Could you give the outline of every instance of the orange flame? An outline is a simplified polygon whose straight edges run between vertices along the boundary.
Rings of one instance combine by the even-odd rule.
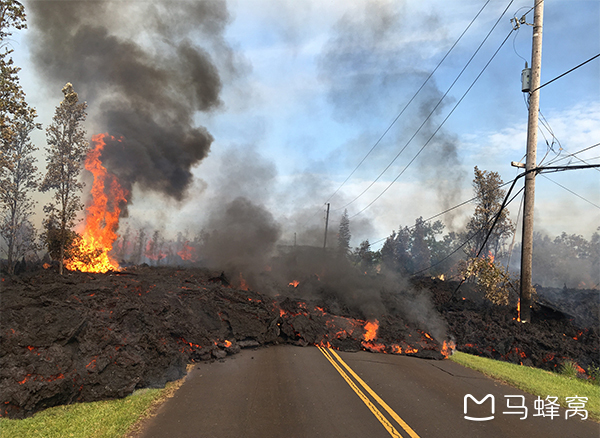
[[[85,227],[79,249],[84,253],[92,253],[100,249],[100,255],[91,261],[71,260],[65,261],[65,267],[70,270],[78,270],[84,272],[98,272],[102,273],[112,270],[119,270],[119,264],[109,254],[115,241],[118,237],[117,232],[121,204],[127,202],[128,191],[121,187],[115,175],[109,173],[100,160],[101,153],[106,145],[104,140],[109,134],[99,134],[92,137],[93,148],[87,154],[84,167],[93,174],[94,180],[91,191],[92,202],[86,209]]]
[[[300,284],[299,281],[295,280],[291,282],[287,285],[289,286],[293,286],[295,288]]]
[[[249,289],[249,287],[247,283],[243,277],[241,272],[240,271],[239,278],[240,284],[239,289],[246,291],[250,290]]]
[[[456,346],[454,341],[443,341],[441,352],[444,356],[446,358],[447,358],[452,355],[454,351]]]
[[[224,341],[224,346],[227,348],[231,346],[232,344],[233,343],[227,340]]]
[[[366,332],[364,335],[364,340],[367,341],[371,341],[375,339],[379,325],[379,323],[377,319],[376,318],[373,322],[369,321],[365,324],[364,328],[365,328]]]
[[[183,245],[183,248],[178,252],[177,253],[182,260],[187,261],[195,261],[195,256],[194,258],[195,248],[187,244],[190,243],[186,241]]]

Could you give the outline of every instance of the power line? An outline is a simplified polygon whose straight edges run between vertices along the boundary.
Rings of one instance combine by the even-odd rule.
[[[329,202],[335,195],[346,183],[353,175],[356,171],[379,144],[412,102],[425,86],[459,42],[489,3],[491,1],[488,0],[478,12],[441,60],[408,102],[379,138],[368,152],[349,175],[327,200],[325,203]]]
[[[378,196],[365,207],[357,213],[352,216],[351,218],[355,217],[367,209],[381,197],[400,177],[416,159],[439,131],[460,104],[482,75],[509,38],[513,30],[511,30],[498,48],[466,91],[465,92],[446,117],[417,153],[397,176]],[[359,198],[357,197],[352,202]]]
[[[437,103],[423,122],[403,147],[396,155],[393,159],[367,188],[347,204],[333,211],[343,210],[353,203],[368,191],[381,177],[393,164],[408,146],[433,115],[442,102],[460,78],[477,54],[499,23],[506,12],[512,4],[514,0],[511,0],[506,8],[476,50],[464,67],[444,94]],[[473,83],[467,92],[470,90],[481,74],[489,64],[489,61]],[[508,38],[508,36],[502,44],[503,45]]]
[[[575,156],[581,153],[594,148],[600,146],[600,143],[598,143],[583,149],[577,152],[566,155],[562,157],[557,157],[553,160],[552,160],[547,164],[552,164],[566,159],[571,157],[576,159],[586,164],[590,164],[587,161]],[[594,170],[600,171],[600,169],[596,169]]]
[[[474,196],[476,197],[471,198],[443,211],[423,220],[423,224],[430,221],[449,212],[467,204],[477,199],[479,196]],[[387,239],[389,236],[380,239],[371,243],[371,244],[375,244]],[[497,186],[501,188],[512,183],[512,181],[510,181]],[[412,228],[416,227],[416,224],[408,227],[408,229],[412,229]]]
[[[546,179],[555,184],[574,195],[586,202],[599,209],[600,209],[600,206],[592,202],[580,195],[576,193],[568,188],[553,180],[544,175],[540,175],[542,176]]]
[[[484,241],[482,246],[475,257],[478,257],[485,246],[490,235],[497,221],[505,207],[513,201],[525,188],[521,188],[507,203],[506,201],[510,192],[509,190],[506,197],[497,214],[491,219],[482,227],[469,236],[463,243],[445,257],[435,263],[424,269],[418,271],[411,274],[411,276],[415,276],[432,268],[442,263],[453,255],[465,246],[466,244],[483,231],[486,230],[488,225],[493,222]],[[517,178],[510,182],[516,182]]]
[[[530,94],[561,78],[566,75],[579,68],[597,58],[600,57],[600,53],[591,58],[576,66],[562,74],[547,82],[541,85],[537,88],[529,92]]]

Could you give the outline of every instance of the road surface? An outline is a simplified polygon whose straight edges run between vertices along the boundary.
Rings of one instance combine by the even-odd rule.
[[[142,438],[255,437],[361,437],[462,438],[466,437],[505,438],[523,437],[534,438],[595,438],[600,436],[600,425],[588,419],[583,421],[585,413],[575,399],[571,412],[560,406],[557,417],[549,418],[552,409],[549,403],[542,409],[535,410],[536,398],[448,360],[434,361],[402,356],[362,352],[350,353],[312,347],[305,348],[283,345],[242,352],[223,361],[198,364],[172,399],[168,400],[142,430]],[[492,414],[492,396],[483,401],[489,393],[494,397],[494,410]],[[527,407],[527,416],[521,406]],[[479,420],[494,416],[489,420]]]

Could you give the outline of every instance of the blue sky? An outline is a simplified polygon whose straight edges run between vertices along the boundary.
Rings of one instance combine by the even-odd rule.
[[[510,1],[491,0],[427,85],[347,183],[331,196],[383,134],[486,1],[321,1],[239,0],[226,3],[231,17],[223,38],[234,54],[236,75],[223,74],[222,107],[210,113],[198,113],[195,119],[198,126],[206,126],[215,139],[209,156],[194,169],[196,181],[187,200],[179,203],[136,189],[129,222],[174,233],[184,229],[195,234],[216,200],[243,195],[264,206],[282,223],[284,240],[291,241],[297,232],[300,243],[315,243],[323,228],[324,202],[331,202],[331,224],[336,227],[344,206],[349,210],[354,245],[365,239],[376,241],[421,216],[427,218],[472,197],[473,167],[499,172],[505,182],[518,174],[509,162],[521,160],[525,152],[527,111],[520,85],[521,71],[531,56],[531,25],[511,32],[510,18],[529,12],[534,1],[514,1],[492,34],[419,135],[407,143],[506,8]],[[573,153],[600,142],[600,58],[542,89],[540,109],[565,153]],[[547,1],[545,7],[542,65],[542,84],[600,52],[600,1]],[[554,235],[564,231],[589,237],[600,223],[600,209],[555,184],[561,184],[600,207],[600,173],[592,169],[551,174],[536,180],[536,230]],[[50,83],[31,64],[26,30],[15,37],[15,62],[22,67],[21,81],[31,104],[37,108],[40,122],[47,126],[59,101],[61,84]],[[409,167],[405,167],[453,108],[509,33],[510,37],[485,72],[428,145]],[[473,210],[472,203],[442,218],[449,229],[459,230]],[[405,145],[405,150],[368,192],[350,204],[381,172]],[[547,153],[544,135],[551,144],[553,137],[544,127],[539,135],[538,160]],[[578,155],[593,164],[600,163],[600,146]],[[375,203],[361,212],[401,172],[405,172]],[[216,46],[206,46],[219,66],[222,61]],[[555,142],[545,161],[556,158],[560,146]],[[513,220],[517,221],[518,198],[509,207]],[[40,149],[45,144],[43,132],[33,136]],[[90,137],[94,128],[93,107],[87,125]],[[151,47],[152,34],[137,37]],[[132,8],[144,8],[147,2],[129,2]],[[528,24],[533,21],[533,10],[526,15]],[[122,28],[113,31],[125,35],[130,30]]]

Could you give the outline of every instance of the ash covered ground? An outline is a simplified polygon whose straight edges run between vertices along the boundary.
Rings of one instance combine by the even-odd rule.
[[[205,269],[137,266],[117,273],[97,274],[70,272],[61,278],[53,268],[2,278],[0,336],[0,386],[2,417],[22,418],[54,405],[123,397],[138,388],[161,386],[184,375],[186,364],[195,361],[220,360],[245,348],[285,343],[303,346],[321,344],[348,351],[363,349],[387,354],[407,354],[428,359],[443,359],[447,340],[455,341],[457,350],[552,370],[565,359],[572,359],[585,369],[599,357],[598,291],[542,291],[530,325],[518,323],[514,306],[494,306],[480,299],[482,294],[471,285],[465,285],[455,294],[457,283],[423,278],[402,281],[374,276],[347,278],[335,284],[327,283],[327,272],[298,278],[296,285],[278,280],[270,273],[253,278],[249,288],[243,277]]]

